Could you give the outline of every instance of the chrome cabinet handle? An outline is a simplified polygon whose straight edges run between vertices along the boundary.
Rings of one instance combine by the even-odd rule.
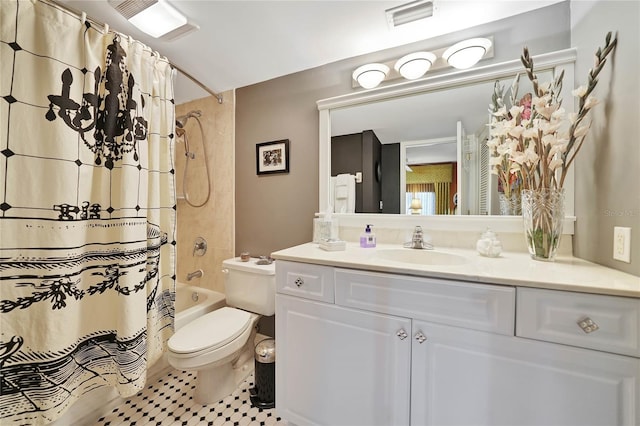
[[[591,333],[599,329],[599,325],[590,318],[588,316],[577,321],[578,326],[587,334]]]
[[[403,340],[408,337],[408,335],[404,329],[399,329],[396,334],[400,339],[401,340]]]
[[[416,340],[421,344],[427,340],[427,337],[420,331],[414,336],[415,340]]]
[[[304,282],[303,278],[299,277],[294,281],[294,283],[298,288],[302,286],[304,283]]]

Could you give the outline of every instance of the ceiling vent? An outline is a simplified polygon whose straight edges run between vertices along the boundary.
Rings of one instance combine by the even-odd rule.
[[[115,8],[118,12],[128,20],[129,19],[158,2],[158,0],[109,0],[110,5]]]
[[[398,26],[413,22],[419,20],[431,17],[433,16],[435,7],[433,1],[427,0],[417,0],[409,3],[385,10],[388,26],[392,29]]]
[[[108,3],[119,13],[140,30],[152,36],[161,40],[168,41],[176,39],[195,30],[199,30],[199,26],[189,22],[186,17],[176,10],[165,0],[108,0]],[[166,27],[162,26],[166,23]]]

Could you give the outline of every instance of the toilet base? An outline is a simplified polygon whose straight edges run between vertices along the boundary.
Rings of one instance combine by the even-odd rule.
[[[239,357],[234,362],[227,362],[218,366],[206,369],[198,370],[196,376],[196,384],[194,392],[194,401],[199,404],[206,405],[218,402],[234,392],[240,383],[246,379],[254,370],[254,363],[251,348],[247,344]]]

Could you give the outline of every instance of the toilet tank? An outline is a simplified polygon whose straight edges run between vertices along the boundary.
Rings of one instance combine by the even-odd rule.
[[[225,293],[227,305],[266,316],[270,316],[275,314],[275,263],[264,265],[257,264],[258,258],[252,258],[248,261],[244,262],[239,258],[228,259],[223,261],[223,271],[225,278]]]

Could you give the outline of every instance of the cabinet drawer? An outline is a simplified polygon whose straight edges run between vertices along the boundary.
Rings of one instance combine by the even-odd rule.
[[[342,269],[336,269],[336,304],[432,322],[513,336],[515,319],[515,288],[506,286],[497,286],[429,278],[411,277]]]
[[[517,309],[516,332],[518,336],[622,354],[640,357],[640,299],[525,288],[517,288]]]
[[[334,302],[334,275],[332,267],[278,260],[276,263],[276,288],[278,293],[287,294],[304,298],[332,303]]]

